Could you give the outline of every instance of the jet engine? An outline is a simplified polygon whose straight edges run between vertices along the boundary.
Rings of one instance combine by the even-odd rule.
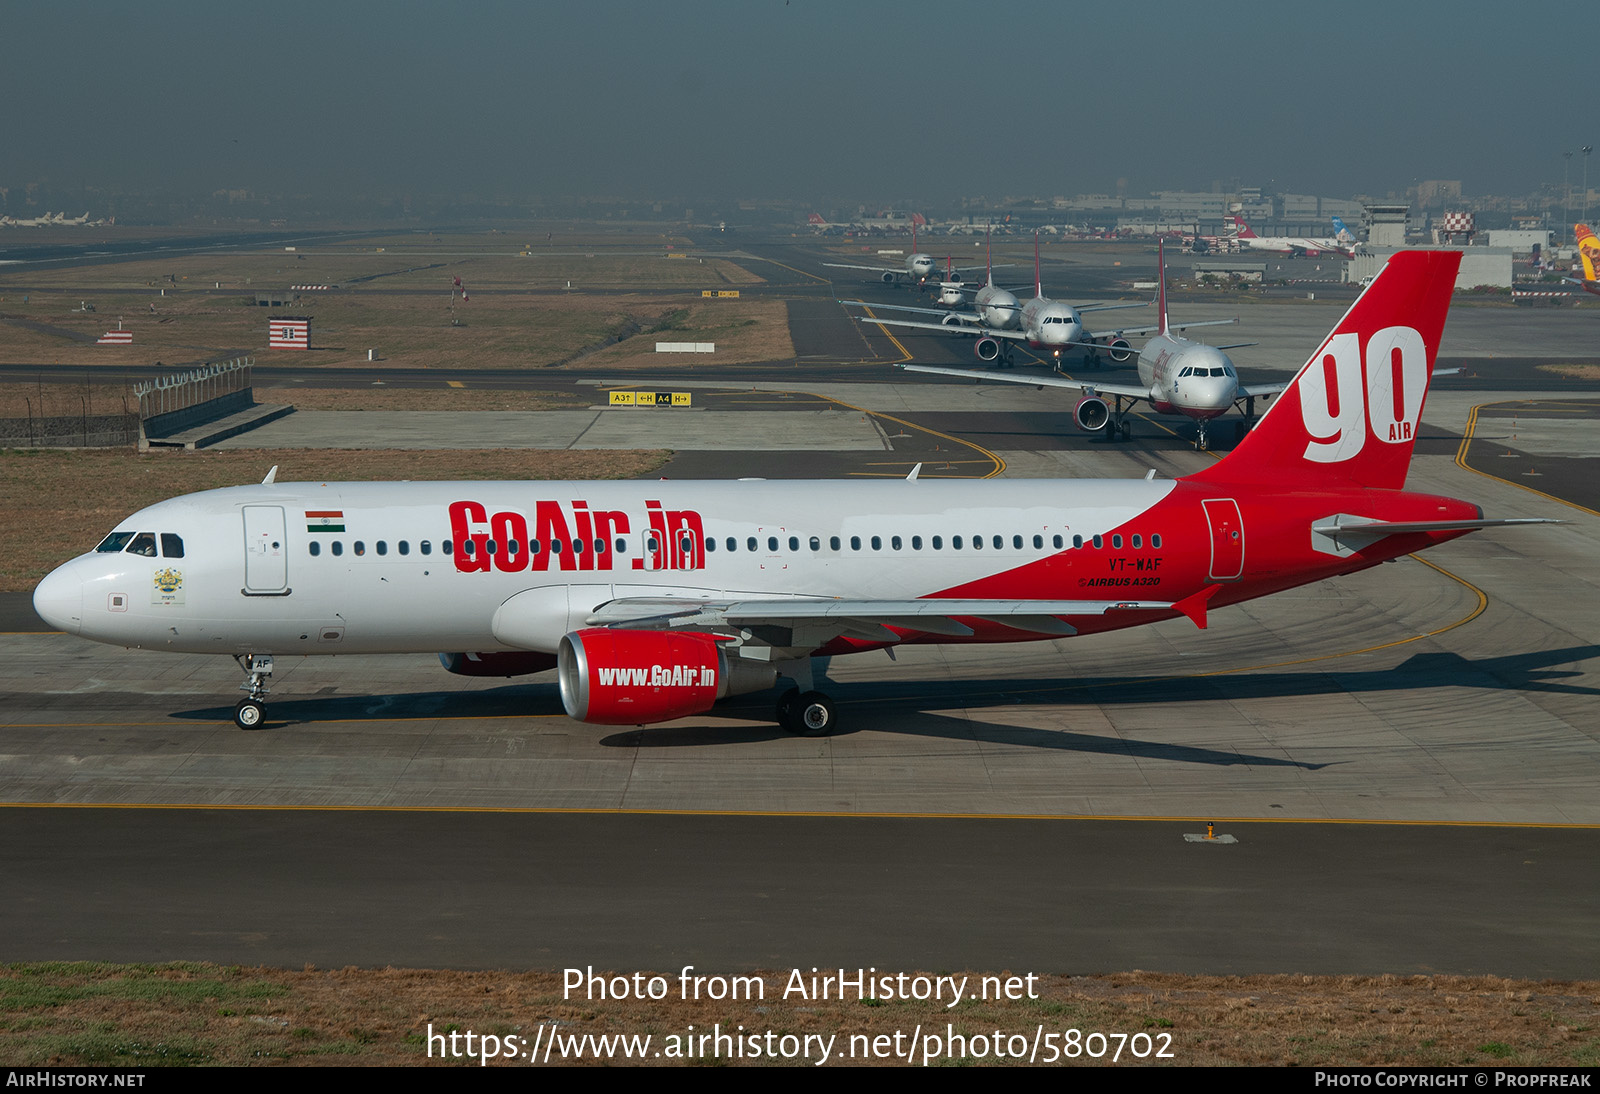
[[[442,653],[438,655],[443,667],[452,674],[474,677],[510,677],[536,673],[556,667],[557,658],[550,654],[527,651],[476,653]]]
[[[702,633],[594,628],[568,633],[561,640],[557,656],[559,684],[564,707],[571,717],[588,723],[614,725],[646,725],[702,713],[723,697],[763,690],[775,684],[778,674],[772,666],[743,660],[711,635]]]
[[[886,284],[893,284],[897,279],[897,274],[893,272],[886,272],[881,275],[882,282]]]
[[[1000,357],[1003,348],[999,340],[992,337],[985,336],[978,339],[974,345],[974,350],[979,359],[991,363]]]
[[[1085,396],[1076,404],[1073,414],[1074,420],[1079,429],[1088,432],[1097,432],[1103,430],[1110,421],[1110,412],[1107,403],[1097,396]]]
[[[963,328],[965,325],[958,314],[953,313],[945,315],[941,318],[940,322],[942,326],[954,328]]]
[[[1118,337],[1112,339],[1106,343],[1104,352],[1109,359],[1118,364],[1125,363],[1134,355],[1131,345],[1126,339]]]

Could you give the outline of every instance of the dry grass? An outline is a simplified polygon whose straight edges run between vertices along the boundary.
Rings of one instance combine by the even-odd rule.
[[[660,466],[668,454],[655,451],[569,451],[531,450],[304,450],[154,451],[142,454],[121,450],[0,451],[0,591],[29,591],[55,564],[88,550],[129,513],[158,501],[201,490],[259,482],[271,466],[279,465],[278,481],[506,479],[548,480],[626,478],[644,474]]]
[[[1542,370],[1566,377],[1588,380],[1600,380],[1600,365],[1586,364],[1544,364],[1536,367]]]
[[[685,340],[718,340],[718,362],[737,363],[793,355],[781,302],[728,300],[702,302],[700,291],[753,286],[763,279],[726,259],[682,255],[683,239],[653,235],[528,239],[512,232],[446,236],[422,234],[375,241],[369,246],[314,246],[294,252],[271,251],[183,256],[60,270],[0,273],[0,363],[109,369],[160,362],[175,367],[244,354],[301,366],[362,364],[371,348],[390,366],[426,368],[545,368],[665,324]],[[267,319],[275,313],[313,316],[310,352],[267,350]],[[304,291],[293,304],[267,309],[253,304],[257,291],[280,292],[295,284],[339,284],[336,291]],[[99,346],[94,341],[120,320],[135,338],[130,346]],[[646,349],[646,338],[608,362],[626,365]],[[462,303],[453,290],[458,277],[471,297]],[[85,300],[97,310],[79,310]]]
[[[833,1063],[851,1051],[851,1035],[910,1037],[917,1028],[946,1038],[948,1026],[969,1038],[1018,1035],[1009,1048],[1031,1047],[1035,1031],[1145,1035],[1149,1045],[1170,1044],[1171,1060],[1132,1060],[1125,1040],[1122,1064],[1234,1065],[1593,1066],[1600,1062],[1600,983],[1513,982],[1489,977],[1182,977],[1142,973],[1093,977],[1041,976],[1037,999],[995,1003],[967,1002],[952,1011],[933,1003],[783,1000],[787,972],[764,974],[764,1002],[678,1002],[676,970],[668,971],[669,999],[658,1003],[565,999],[560,973],[244,969],[197,964],[154,966],[51,964],[0,968],[0,1054],[11,1066],[314,1063],[385,1065],[429,1063],[427,1035],[456,1033],[523,1038],[620,1034],[651,1035],[646,1064],[676,1062],[655,1056],[673,1035],[712,1032],[836,1035]],[[991,1052],[966,1062],[999,1063]],[[703,1062],[768,1063],[751,1058]],[[605,1063],[590,1053],[579,1063]]]

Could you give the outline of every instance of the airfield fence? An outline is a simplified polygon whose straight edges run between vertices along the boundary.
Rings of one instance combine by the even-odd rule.
[[[139,401],[140,416],[147,424],[159,418],[171,423],[177,420],[165,417],[204,407],[207,415],[248,407],[253,400],[252,383],[253,357],[241,357],[229,361],[209,364],[193,370],[134,384],[133,390]],[[213,405],[219,400],[227,400],[227,406]]]

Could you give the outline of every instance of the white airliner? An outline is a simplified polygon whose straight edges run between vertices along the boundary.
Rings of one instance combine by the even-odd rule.
[[[846,305],[893,310],[941,316],[940,325],[967,331],[978,326],[1002,330],[1016,330],[1020,324],[1021,304],[1013,293],[994,284],[992,252],[986,233],[987,264],[985,285],[975,290],[969,290],[952,268],[947,279],[939,284],[939,303],[954,307],[963,304],[967,290],[975,292],[972,312],[953,312],[944,310],[859,301],[840,301]]]
[[[1332,237],[1263,237],[1256,235],[1241,216],[1228,216],[1223,221],[1234,231],[1232,236],[1243,249],[1315,257],[1325,252],[1350,255],[1356,242],[1354,237],[1338,218],[1333,218],[1339,233]]]
[[[1195,342],[1174,334],[1168,320],[1163,244],[1158,243],[1159,295],[1159,332],[1147,342],[1138,355],[1139,386],[1078,380],[1056,375],[1030,376],[1007,372],[900,365],[907,371],[955,376],[977,380],[1067,388],[1081,393],[1072,415],[1079,429],[1104,435],[1111,440],[1128,440],[1132,432],[1125,412],[1143,401],[1160,413],[1177,413],[1196,421],[1198,448],[1208,449],[1207,423],[1238,406],[1246,416],[1237,435],[1242,438],[1245,427],[1255,416],[1255,400],[1277,396],[1287,384],[1242,385],[1226,349]]]
[[[721,698],[793,682],[778,703],[778,719],[795,733],[826,734],[836,725],[834,702],[815,687],[810,658],[920,643],[1049,641],[1185,617],[1204,628],[1210,610],[1371,566],[1493,524],[1474,503],[1402,490],[1460,258],[1454,251],[1397,253],[1253,430],[1227,458],[1178,481],[921,481],[729,482],[495,482],[275,483],[214,490],[161,502],[125,519],[93,550],[60,566],[38,585],[33,603],[44,620],[68,632],[119,646],[235,656],[248,676],[234,720],[244,728],[260,724],[275,656],[444,651],[444,665],[457,673],[506,677],[554,667],[569,715],[589,723],[642,725],[705,714]]]
[[[1016,328],[969,322],[948,315],[941,323],[860,316],[857,321],[950,333],[952,327],[977,337],[973,350],[981,361],[1011,364],[1011,344],[1024,341],[1032,349],[1045,351],[1055,364],[1071,356],[1082,355],[1090,366],[1099,367],[1105,358],[1120,364],[1135,356],[1127,336],[1161,331],[1159,326],[1129,327],[1092,335],[1086,328],[1081,313],[1147,306],[1148,302],[1139,304],[1108,302],[1074,306],[1043,296],[1037,234],[1035,240],[1036,277],[1034,298],[1020,307]],[[1009,292],[1010,304],[997,294],[1005,292],[994,287],[992,271],[986,289],[994,289],[987,302],[979,307],[1001,316],[1017,301]],[[1191,327],[1232,323],[1232,319],[1187,324]],[[892,305],[863,305],[873,307],[896,307]]]
[[[917,251],[916,234],[918,224],[921,220],[920,215],[912,221],[912,253],[906,257],[902,269],[889,269],[879,266],[870,266],[836,263],[823,263],[825,267],[867,271],[877,273],[885,284],[891,284],[904,280],[920,286],[926,284],[936,273],[936,261],[932,256]],[[976,266],[956,268],[955,272],[981,268]]]

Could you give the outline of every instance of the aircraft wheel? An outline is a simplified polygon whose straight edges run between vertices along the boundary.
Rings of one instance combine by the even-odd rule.
[[[1131,438],[1132,433],[1131,422],[1124,421],[1120,425],[1118,432],[1121,440],[1127,443]]]
[[[237,727],[244,730],[251,730],[259,728],[264,719],[264,704],[257,700],[251,699],[244,699],[237,703],[234,714],[234,720]]]
[[[792,704],[794,732],[807,737],[822,737],[831,735],[836,725],[836,710],[831,700],[823,693],[812,691],[799,696]]]

